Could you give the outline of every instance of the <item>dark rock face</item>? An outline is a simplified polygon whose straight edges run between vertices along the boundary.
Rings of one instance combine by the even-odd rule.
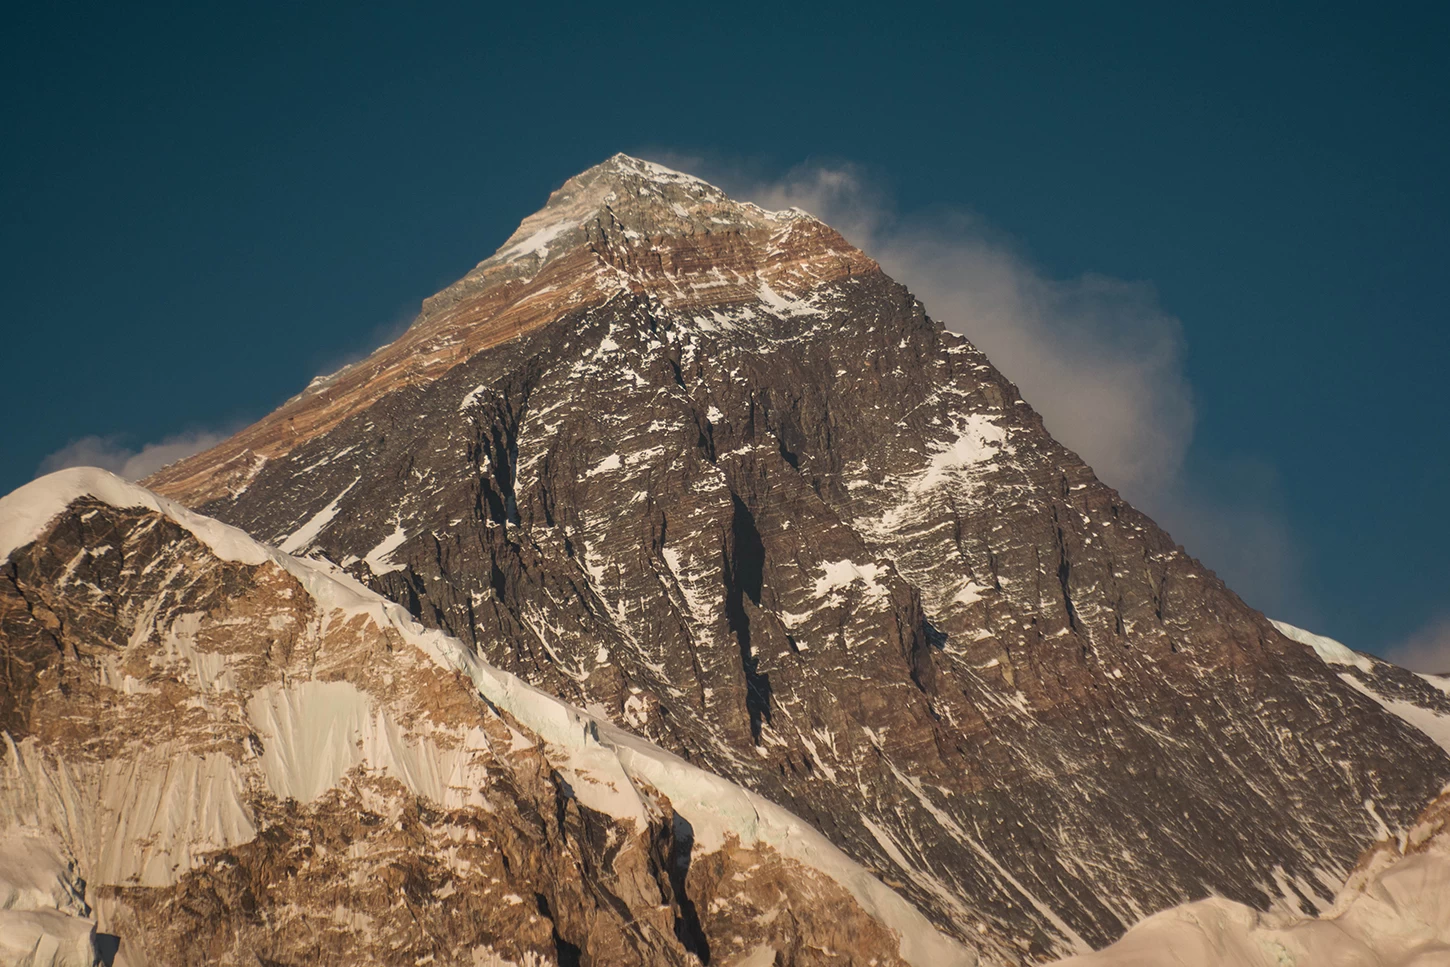
[[[910,898],[943,929],[1004,963],[1101,945],[1147,912],[1215,892],[1253,905],[1331,897],[1381,823],[1405,825],[1450,777],[1447,755],[1270,625],[1047,434],[1039,417],[979,351],[929,319],[909,293],[822,225],[799,215],[767,216],[615,159],[566,186],[570,228],[523,268],[500,252],[444,303],[491,298],[498,286],[532,286],[532,326],[388,391],[329,397],[329,425],[288,437],[273,419],[267,445],[200,455],[153,478],[152,485],[283,548],[329,559],[497,664],[788,807]],[[546,293],[535,281],[563,265],[573,283]],[[524,226],[553,225],[547,208]]]

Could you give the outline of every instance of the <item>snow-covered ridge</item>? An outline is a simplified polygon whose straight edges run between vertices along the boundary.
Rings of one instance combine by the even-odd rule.
[[[32,542],[44,533],[51,522],[78,498],[93,497],[118,508],[140,507],[162,514],[188,530],[219,557],[238,563],[258,565],[274,557],[285,556],[264,547],[240,529],[192,512],[181,505],[99,468],[76,467],[59,471],[34,480],[0,499],[0,559],[8,559],[15,549]]]
[[[71,468],[37,479],[0,500],[0,554],[4,557],[41,536],[51,522],[77,499],[88,496],[120,508],[141,507],[164,515],[186,529],[223,560],[255,566],[271,562],[296,578],[321,607],[367,616],[379,627],[392,629],[443,667],[465,671],[484,697],[543,739],[584,805],[622,819],[643,822],[649,817],[640,786],[652,787],[669,798],[677,812],[694,826],[697,850],[710,853],[733,835],[746,845],[760,843],[831,878],[851,893],[864,910],[899,935],[901,957],[916,967],[968,967],[976,962],[975,954],[940,934],[920,912],[839,850],[811,826],[788,811],[720,777],[693,766],[652,743],[567,704],[480,660],[456,639],[415,623],[406,610],[320,562],[295,557],[260,543],[241,530],[198,514],[98,468]]]
[[[1318,635],[1284,622],[1270,619],[1275,628],[1290,639],[1311,646],[1322,660],[1329,664],[1351,666],[1367,672],[1372,671],[1374,666],[1373,660],[1351,649],[1334,639]]]
[[[649,180],[664,184],[671,184],[697,187],[719,192],[718,188],[695,176],[672,169],[660,164],[628,155],[620,151],[608,159],[601,165],[624,171],[631,172]]]
[[[1341,680],[1438,744],[1441,748],[1450,754],[1450,716],[1443,709],[1408,700],[1404,696],[1385,689],[1379,675],[1406,674],[1392,664],[1355,651],[1334,639],[1312,633],[1289,624],[1271,619],[1271,623],[1288,638],[1310,646],[1324,663],[1346,669],[1338,673]],[[1447,691],[1446,680],[1441,676],[1416,675],[1418,679],[1443,692]]]

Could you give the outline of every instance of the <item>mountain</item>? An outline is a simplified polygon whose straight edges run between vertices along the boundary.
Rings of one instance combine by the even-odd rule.
[[[1122,939],[1100,951],[1059,961],[1054,967],[1315,967],[1419,967],[1450,962],[1450,794],[1448,785],[1407,829],[1382,828],[1379,840],[1363,854],[1333,902],[1317,904],[1316,916],[1281,904],[1267,913],[1219,896],[1164,910],[1134,925]],[[1450,677],[1414,673],[1351,649],[1340,642],[1278,621],[1272,623],[1289,638],[1307,645],[1347,683],[1444,747],[1450,750]]]
[[[589,722],[617,749],[644,740],[652,760],[724,781],[723,801],[785,811],[788,836],[740,836],[747,854],[732,872],[671,822],[635,822],[640,857],[652,847],[761,897],[751,926],[713,888],[659,879],[595,913],[556,870],[598,863],[599,836],[520,839],[555,864],[514,894],[546,898],[525,912],[555,925],[558,962],[611,963],[628,948],[646,962],[673,963],[629,925],[651,903],[697,948],[696,919],[715,964],[922,962],[1036,963],[1104,946],[1150,913],[1214,895],[1252,908],[1311,911],[1332,902],[1382,831],[1406,829],[1450,778],[1447,752],[1374,689],[1258,614],[1057,442],[1008,379],[830,227],[801,211],[765,212],[692,177],[621,155],[571,179],[490,258],[431,300],[401,339],[310,386],[255,426],[144,481],[168,520],[190,519],[166,498],[246,532],[286,574],[313,573],[397,604],[387,620],[422,641],[446,640],[453,665],[515,676],[558,716]],[[397,721],[434,720],[461,729],[477,705],[389,665],[403,658],[324,643],[342,656],[323,670],[271,652],[249,691],[344,678]],[[245,802],[256,837],[234,847],[207,840],[171,868],[180,883],[226,849],[257,843],[251,876],[274,877],[283,839],[330,828],[359,796],[328,778],[341,810],[323,815],[268,777],[265,795]],[[54,658],[113,703],[128,679],[100,675],[109,651],[131,646],[152,591],[128,585],[130,565],[89,583],[119,616],[80,659]],[[80,614],[92,606],[65,569],[110,539],[66,542],[54,526],[15,553],[50,556],[10,611],[23,626],[34,598],[66,596]],[[711,795],[667,789],[649,773],[651,810],[693,826]],[[398,774],[390,759],[300,754],[298,780],[354,761],[364,784]],[[337,934],[363,938],[377,898],[342,902]],[[512,782],[506,801],[547,801],[537,776],[569,773],[557,762]],[[124,743],[70,724],[100,770]],[[455,950],[446,915],[418,910],[412,928]],[[798,865],[756,892],[749,863],[769,867],[779,854]],[[217,605],[204,609],[219,626],[274,605]],[[551,735],[501,707],[504,723],[550,749]],[[152,575],[195,566],[166,553],[138,565]],[[910,926],[886,895],[903,898],[936,927]],[[328,847],[336,865],[313,875],[369,879]],[[449,791],[413,784],[407,794],[447,807]],[[487,795],[508,764],[462,783]],[[948,952],[926,957],[893,944],[922,938]],[[189,886],[157,903],[198,910]],[[437,856],[435,832],[418,832],[419,855]],[[358,718],[337,729],[373,742]],[[804,859],[786,846],[825,837]],[[168,913],[137,924],[160,935]],[[281,615],[290,627],[323,606]],[[494,819],[486,837],[518,836]],[[1375,680],[1417,687],[1389,670]],[[316,725],[291,733],[300,750]]]
[[[1367,654],[1355,651],[1336,640],[1315,634],[1275,620],[1273,625],[1290,638],[1310,646],[1325,663],[1333,668],[1342,682],[1358,691],[1444,748],[1450,751],[1450,676],[1415,673]]]

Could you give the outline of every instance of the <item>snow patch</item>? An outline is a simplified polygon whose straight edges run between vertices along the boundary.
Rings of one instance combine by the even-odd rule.
[[[619,454],[615,453],[606,457],[598,464],[590,470],[586,472],[586,477],[592,477],[604,473],[620,469],[622,464]]]
[[[757,298],[779,316],[788,317],[814,315],[822,315],[821,310],[811,305],[806,300],[789,298],[776,291],[766,282],[760,281],[757,291]]]
[[[247,705],[248,718],[263,742],[262,769],[270,789],[276,796],[308,803],[335,786],[346,773],[361,765],[400,780],[412,791],[447,806],[484,805],[481,790],[489,783],[485,769],[471,770],[472,752],[488,749],[486,735],[476,728],[459,738],[451,732],[445,749],[428,730],[426,720],[421,730],[406,731],[366,694],[347,681],[307,681],[286,687],[270,685],[253,693]]]
[[[391,554],[406,541],[407,535],[398,520],[393,531],[362,558],[374,575],[379,575],[404,569],[407,564],[391,560]]]
[[[982,414],[970,414],[957,428],[958,435],[935,452],[925,471],[911,486],[911,492],[920,493],[933,489],[958,477],[964,472],[989,461],[1005,448],[1006,431]]]
[[[305,523],[282,542],[279,548],[285,553],[294,554],[306,548],[336,516],[342,499],[361,481],[360,476],[350,484],[327,505],[315,514]]]
[[[26,824],[58,829],[66,849],[80,857],[93,885],[168,886],[192,866],[194,856],[250,841],[256,833],[242,801],[243,782],[236,763],[224,753],[193,754],[164,742],[135,756],[120,755],[102,762],[72,760],[41,751],[33,738],[14,743],[7,734],[4,777],[0,785],[0,815],[26,818]]]
[[[820,566],[822,573],[816,580],[812,590],[817,598],[831,597],[834,602],[839,600],[839,593],[860,584],[863,598],[868,601],[875,602],[885,599],[889,592],[879,579],[890,573],[887,567],[874,564],[858,564],[848,559],[832,562],[823,562]]]
[[[476,404],[488,390],[488,384],[481,384],[465,395],[461,401],[459,407],[459,412],[465,412]]]
[[[575,220],[565,220],[544,226],[522,240],[499,251],[493,258],[498,261],[512,261],[531,256],[543,260],[547,258],[550,244],[560,236],[578,226]]]

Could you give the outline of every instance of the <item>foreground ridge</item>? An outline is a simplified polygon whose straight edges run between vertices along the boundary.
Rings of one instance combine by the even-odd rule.
[[[286,860],[296,882],[326,875],[349,879],[397,854],[364,820],[342,869],[325,868],[322,824],[353,807],[408,832],[433,857],[417,856],[407,892],[450,937],[448,950],[426,940],[385,956],[370,927],[386,914],[364,890],[327,887],[346,915],[316,950],[379,963],[480,962],[479,957],[556,953],[565,934],[599,963],[682,962],[729,937],[795,963],[791,946],[828,942],[855,948],[841,963],[904,962],[918,966],[976,963],[975,957],[936,932],[916,910],[787,811],[487,665],[454,639],[417,625],[403,609],[318,563],[295,558],[96,468],[79,468],[43,477],[0,501],[0,550],[9,560],[0,588],[8,644],[41,662],[0,712],[10,741],[0,799],[0,849],[20,867],[69,886],[62,894],[0,917],[0,949],[49,916],[48,938],[73,947],[88,965],[95,942],[92,916],[120,937],[132,963],[176,959],[194,928],[210,933],[215,962],[272,949],[247,926],[254,914],[221,883],[283,841],[312,843]],[[557,936],[554,942],[530,902],[512,916],[486,918],[466,936],[460,892],[507,892],[474,869],[501,842],[504,880],[516,885],[549,854],[595,869],[584,876],[664,933],[642,936],[544,869],[530,883]],[[272,910],[266,929],[295,936],[315,918],[300,884],[274,884],[254,901]],[[558,829],[544,828],[543,856],[506,856],[530,845],[516,842],[558,809]],[[751,910],[789,908],[790,921],[774,929],[747,919]],[[830,907],[827,932],[814,928],[807,900]],[[730,912],[741,884],[752,893],[746,920]],[[199,903],[212,905],[202,923],[180,914]],[[79,733],[64,721],[98,711]],[[94,613],[97,593],[114,605]]]

